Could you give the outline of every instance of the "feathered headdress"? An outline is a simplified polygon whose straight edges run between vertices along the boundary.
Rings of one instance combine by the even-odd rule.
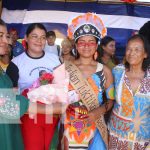
[[[79,16],[73,19],[72,20],[70,24],[68,26],[68,34],[69,38],[74,39],[75,39],[75,41],[80,37],[86,35],[92,35],[99,39],[99,40],[106,35],[107,31],[107,29],[105,28],[103,23],[99,16],[95,15],[97,14],[91,13],[86,13],[84,14]]]

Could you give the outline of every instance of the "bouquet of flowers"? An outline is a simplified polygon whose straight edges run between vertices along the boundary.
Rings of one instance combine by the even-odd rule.
[[[68,72],[65,70],[65,66],[66,65],[62,64],[53,71],[53,74],[49,73],[43,73],[40,78],[37,79],[29,89],[24,90],[22,94],[27,96],[30,100],[30,101],[35,102],[40,102],[46,104],[50,104],[58,102],[63,103],[69,103],[68,94],[69,76]]]

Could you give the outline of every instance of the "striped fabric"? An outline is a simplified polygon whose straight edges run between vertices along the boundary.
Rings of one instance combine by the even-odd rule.
[[[20,37],[23,38],[28,24],[35,22],[40,22],[44,24],[48,30],[52,30],[56,29],[61,31],[63,34],[67,35],[67,25],[70,20],[77,15],[87,12],[95,12],[100,16],[103,21],[105,26],[107,27],[107,31],[108,35],[113,37],[117,42],[117,54],[120,58],[124,55],[125,47],[126,42],[128,38],[146,22],[150,19],[150,6],[144,6],[128,4],[124,3],[118,4],[90,2],[68,2],[44,0],[26,0],[22,1],[16,0],[4,0],[3,3],[2,19],[8,24],[8,28],[13,27],[17,28],[20,34]]]

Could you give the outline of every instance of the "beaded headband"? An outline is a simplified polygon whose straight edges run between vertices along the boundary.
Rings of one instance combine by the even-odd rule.
[[[107,29],[105,28],[103,23],[99,16],[95,15],[97,14],[91,13],[87,13],[82,15],[81,15],[73,19],[71,22],[68,26],[68,34],[69,38],[74,39],[75,39],[75,41],[80,37],[86,35],[92,35],[100,40],[103,37],[107,34]]]

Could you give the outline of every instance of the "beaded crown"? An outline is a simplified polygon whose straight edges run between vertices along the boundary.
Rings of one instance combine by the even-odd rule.
[[[107,34],[107,30],[104,25],[100,17],[97,15],[93,13],[85,13],[85,14],[77,16],[76,18],[72,19],[71,23],[68,26],[68,32],[67,30],[69,38],[74,39],[75,41],[80,37],[86,35],[92,35],[99,39],[99,40]]]

